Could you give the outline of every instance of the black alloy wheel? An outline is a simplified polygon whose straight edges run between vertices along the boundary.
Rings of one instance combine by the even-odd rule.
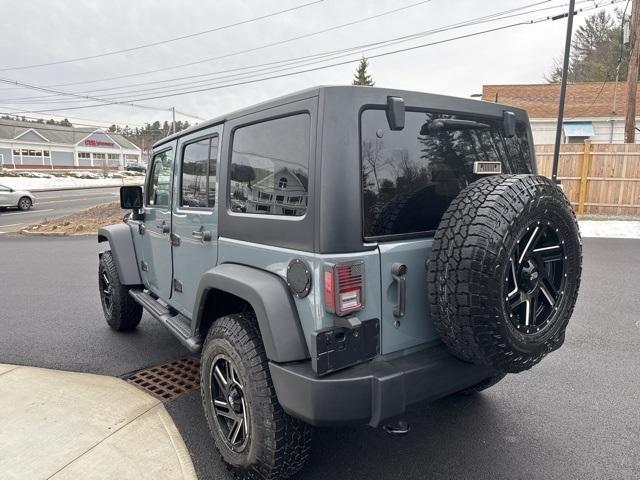
[[[510,255],[508,275],[504,279],[506,287],[505,307],[513,327],[519,332],[525,334],[534,334],[543,331],[549,324],[564,292],[566,273],[565,265],[567,258],[565,254],[564,241],[560,236],[559,231],[552,223],[537,221],[529,226],[518,240]]]
[[[230,358],[220,353],[214,360],[209,373],[211,381],[211,407],[215,414],[216,423],[228,448],[235,452],[241,452],[248,443],[250,421],[248,417],[249,413],[245,400],[244,387],[237,373],[237,369]]]
[[[100,282],[101,299],[105,313],[112,314],[113,304],[113,293],[110,279],[106,270],[100,272],[99,284]]]
[[[141,285],[122,285],[120,279],[119,273],[117,268],[111,251],[107,250],[100,255],[98,269],[98,285],[100,298],[105,318],[109,326],[117,331],[126,331],[135,329],[141,320],[142,314],[142,306],[136,302],[129,292],[132,288],[141,288]]]

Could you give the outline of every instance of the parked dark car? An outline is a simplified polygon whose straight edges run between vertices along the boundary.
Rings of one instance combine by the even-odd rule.
[[[146,172],[147,169],[145,165],[141,164],[133,163],[131,164],[127,164],[126,166],[126,171]]]

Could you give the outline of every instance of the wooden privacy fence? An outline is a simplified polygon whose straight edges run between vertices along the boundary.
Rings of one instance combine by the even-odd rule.
[[[561,144],[558,168],[558,177],[561,181],[565,192],[579,214],[600,214],[634,216],[640,216],[640,144],[594,144],[587,141],[583,144]],[[540,174],[551,178],[553,154],[553,145],[536,145],[537,166]]]

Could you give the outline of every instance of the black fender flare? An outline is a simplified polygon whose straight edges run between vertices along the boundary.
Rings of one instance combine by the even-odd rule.
[[[205,272],[201,278],[196,295],[194,333],[203,335],[207,332],[200,332],[207,294],[210,290],[215,289],[237,296],[250,304],[255,313],[268,360],[279,363],[304,360],[310,358],[295,304],[284,281],[275,274],[256,268],[238,264],[225,263]]]
[[[104,226],[98,230],[98,243],[109,241],[110,248],[118,273],[120,281],[122,285],[141,285],[142,283],[138,266],[131,229],[127,223]]]

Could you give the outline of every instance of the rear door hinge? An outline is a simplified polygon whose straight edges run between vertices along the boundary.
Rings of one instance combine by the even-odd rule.
[[[143,260],[141,260],[140,263],[141,270],[147,272],[148,270],[148,263]]]
[[[174,290],[177,292],[182,293],[183,289],[183,284],[179,280],[175,279],[173,281]]]

